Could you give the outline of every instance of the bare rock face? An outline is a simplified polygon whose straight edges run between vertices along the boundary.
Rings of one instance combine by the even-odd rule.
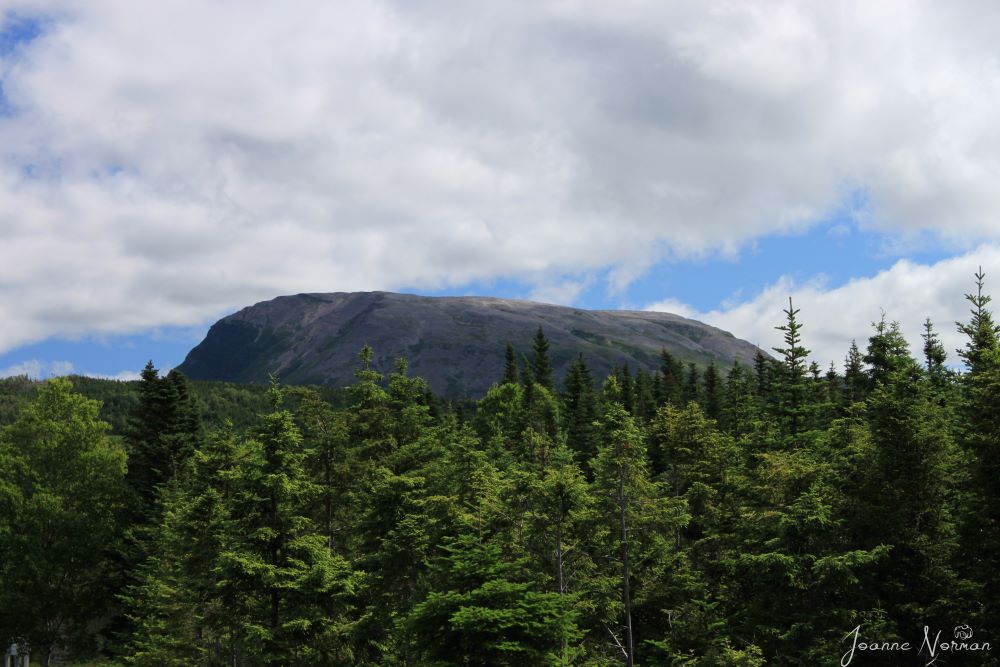
[[[502,377],[505,345],[510,341],[517,353],[530,358],[535,331],[541,326],[550,344],[549,354],[557,380],[561,380],[573,359],[581,352],[597,380],[603,379],[615,364],[651,370],[658,368],[661,349],[665,349],[678,359],[703,366],[713,359],[723,370],[735,361],[751,365],[757,347],[727,332],[677,315],[642,311],[592,311],[525,301],[480,297],[431,297],[381,292],[288,295],[250,306],[215,323],[199,346],[192,349],[179,369],[192,379],[264,383],[271,372],[286,384],[352,385],[359,352],[366,343],[373,348],[375,369],[390,373],[396,358],[405,357],[410,361],[410,373],[424,377],[437,394],[452,398],[477,398]]]

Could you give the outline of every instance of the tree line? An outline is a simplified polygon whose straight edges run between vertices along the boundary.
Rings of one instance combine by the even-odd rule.
[[[852,343],[841,369],[810,363],[798,310],[789,301],[774,357],[759,352],[753,366],[685,365],[665,350],[655,373],[621,366],[598,385],[581,355],[557,387],[541,328],[526,360],[507,347],[503,374],[469,414],[436,401],[423,379],[410,376],[404,359],[386,376],[372,368],[372,350],[361,350],[355,384],[335,401],[315,388],[272,386],[260,395],[259,412],[244,424],[209,419],[184,375],[145,368],[119,435],[99,418],[100,406],[62,378],[44,383],[0,431],[0,644],[19,643],[44,664],[96,657],[114,665],[638,665],[731,666],[840,664],[852,633],[872,641],[919,644],[925,626],[946,632],[965,625],[979,641],[1000,644],[1000,343],[979,272],[959,355],[964,371],[955,371],[930,321],[925,322],[921,349],[912,352],[897,323],[880,319],[860,346]],[[855,664],[912,664],[914,657],[885,654],[855,657]],[[998,664],[986,651],[948,655],[949,664]]]

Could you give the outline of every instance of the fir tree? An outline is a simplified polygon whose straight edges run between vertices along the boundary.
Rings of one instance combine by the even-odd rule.
[[[716,420],[720,419],[722,399],[721,377],[715,365],[714,360],[710,360],[705,372],[703,380],[703,393],[705,410],[705,414],[710,418]]]
[[[554,380],[549,358],[549,344],[541,327],[536,330],[533,347],[533,355],[531,363],[532,376],[535,382],[550,391],[554,389]]]
[[[347,602],[355,587],[355,576],[346,559],[329,550],[328,543],[311,518],[309,513],[318,491],[304,472],[305,457],[300,434],[289,411],[281,409],[282,391],[274,385],[271,390],[273,412],[263,416],[253,438],[247,442],[248,454],[243,470],[240,490],[235,499],[232,526],[233,531],[218,558],[219,592],[235,602],[230,613],[236,636],[253,651],[257,661],[270,667],[292,664],[325,664],[344,655],[347,633]]]
[[[659,371],[661,395],[657,397],[659,406],[667,403],[678,405],[682,405],[683,365],[670,354],[664,347],[661,351],[661,363]]]
[[[594,383],[591,373],[581,353],[570,367],[566,376],[565,411],[565,428],[568,447],[579,455],[579,461],[586,461],[596,455],[597,445],[594,423],[598,417]]]
[[[657,406],[653,379],[649,372],[641,368],[636,373],[633,387],[634,403],[634,413],[637,418],[643,422],[649,421],[655,413]]]
[[[851,345],[845,359],[845,372],[844,376],[845,390],[845,399],[849,405],[864,399],[868,392],[868,381],[864,371],[864,360],[855,340],[852,340]]]
[[[924,332],[921,336],[924,342],[923,349],[925,368],[927,376],[935,391],[942,392],[946,390],[950,380],[950,372],[946,365],[947,353],[932,325],[929,316],[924,323]]]
[[[675,527],[686,522],[683,503],[669,499],[664,487],[649,478],[646,449],[641,434],[633,419],[619,402],[609,402],[602,418],[602,445],[596,458],[592,462],[597,511],[605,522],[602,532],[600,561],[615,564],[610,576],[617,575],[620,610],[616,627],[606,627],[626,665],[636,664],[637,649],[643,644],[642,625],[636,615],[636,602],[645,591],[635,585],[639,581],[646,582],[657,577],[651,575],[670,559],[671,548],[666,536],[672,534]],[[604,393],[609,396],[617,395],[616,382],[612,376]]]
[[[801,345],[801,326],[796,317],[800,310],[794,308],[790,297],[789,307],[783,311],[786,316],[786,324],[774,328],[784,332],[784,347],[772,349],[782,356],[782,371],[777,392],[779,401],[778,407],[782,422],[789,435],[796,436],[800,430],[806,427],[811,413],[810,405],[809,386],[806,381],[806,366],[805,361],[810,351]]]
[[[682,404],[685,405],[691,402],[698,402],[702,400],[701,391],[701,375],[698,368],[694,362],[689,362],[687,369],[687,373],[683,384],[682,393]]]
[[[515,353],[512,345],[507,342],[505,353],[505,359],[504,372],[502,382],[504,384],[517,384],[519,380],[518,375],[518,370]]]
[[[981,355],[986,351],[998,348],[998,334],[1000,334],[1000,327],[994,323],[991,313],[987,307],[991,300],[990,296],[983,293],[985,275],[980,267],[975,275],[976,283],[976,294],[966,294],[965,298],[972,305],[970,322],[966,323],[956,323],[960,332],[966,335],[968,340],[964,349],[958,351],[959,356],[972,372],[977,372]]]
[[[872,325],[875,329],[875,333],[869,338],[869,344],[863,360],[868,366],[867,375],[869,379],[869,386],[873,389],[879,384],[885,382],[889,376],[909,359],[908,345],[900,330],[899,323],[894,321],[887,325],[884,315],[879,322]]]

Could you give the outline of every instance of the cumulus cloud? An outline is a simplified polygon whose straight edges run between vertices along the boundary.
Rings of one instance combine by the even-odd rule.
[[[5,378],[19,376],[26,376],[33,379],[42,379],[67,375],[74,372],[74,363],[67,361],[52,361],[31,359],[0,369],[0,378]]]
[[[1000,245],[985,244],[970,252],[929,265],[902,260],[873,276],[857,278],[838,286],[828,286],[820,277],[802,285],[785,277],[749,299],[709,312],[700,312],[676,301],[668,301],[647,305],[647,310],[674,312],[721,327],[770,351],[781,346],[783,333],[773,328],[784,323],[789,296],[799,313],[797,317],[802,324],[803,344],[812,351],[811,358],[825,368],[832,360],[840,368],[853,338],[864,351],[873,324],[884,316],[887,322],[898,321],[914,355],[921,357],[923,324],[929,316],[946,349],[953,365],[961,364],[955,350],[965,347],[966,339],[957,331],[956,322],[969,322],[970,306],[963,295],[975,291],[974,276],[981,266],[986,273],[986,293],[1000,294]]]
[[[9,366],[0,370],[0,378],[6,378],[20,376],[26,376],[33,379],[46,379],[74,374],[90,377],[123,381],[138,380],[141,376],[140,372],[133,370],[124,370],[114,374],[98,373],[77,370],[72,362],[60,360],[51,360],[29,359]],[[169,368],[162,371],[164,373],[169,372]]]
[[[977,3],[887,2],[786,3],[576,2],[494,4],[308,1],[280,3],[8,0],[0,5],[3,22],[41,20],[41,36],[0,52],[0,351],[40,338],[199,323],[239,306],[282,293],[410,287],[434,289],[511,276],[537,286],[537,292],[571,300],[599,272],[618,290],[658,259],[737,250],[750,239],[810,225],[862,190],[869,203],[856,222],[905,237],[929,230],[958,251],[998,236],[1000,133],[994,120],[1000,97],[996,13]]]

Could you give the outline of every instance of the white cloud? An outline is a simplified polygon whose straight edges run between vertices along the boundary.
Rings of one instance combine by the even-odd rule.
[[[131,381],[138,380],[142,377],[139,372],[131,370],[124,370],[114,374],[101,374],[86,372],[81,374],[90,377],[122,381]]]
[[[768,350],[781,346],[783,333],[774,328],[785,323],[784,313],[790,296],[802,327],[803,344],[812,351],[811,357],[825,367],[833,360],[840,368],[853,338],[864,351],[874,323],[885,313],[886,321],[899,321],[914,356],[921,358],[923,323],[929,316],[946,349],[951,364],[960,365],[956,350],[964,347],[966,340],[957,330],[955,323],[969,321],[969,305],[963,295],[974,291],[974,275],[981,265],[986,274],[986,292],[996,294],[1000,305],[1000,245],[984,244],[971,252],[929,265],[902,260],[874,276],[857,278],[837,287],[829,287],[820,280],[800,285],[786,278],[766,288],[750,299],[708,312],[700,312],[672,301],[651,304],[645,309],[675,312],[721,327]]]
[[[74,373],[74,363],[67,361],[51,361],[32,359],[17,363],[0,370],[0,378],[19,376],[27,376],[33,379],[43,379],[67,375]]]
[[[998,15],[977,2],[700,3],[643,1],[503,4],[293,1],[286,3],[6,0],[0,13],[50,16],[43,36],[0,58],[3,94],[15,114],[0,118],[0,349],[47,337],[135,331],[158,326],[193,324],[280,293],[409,287],[430,289],[513,276],[570,300],[589,276],[607,269],[612,289],[619,289],[658,258],[735,250],[752,238],[813,223],[858,189],[872,202],[860,222],[905,236],[931,230],[959,250],[1000,235],[1000,134],[994,116],[1000,102],[1000,63],[995,56]]]

